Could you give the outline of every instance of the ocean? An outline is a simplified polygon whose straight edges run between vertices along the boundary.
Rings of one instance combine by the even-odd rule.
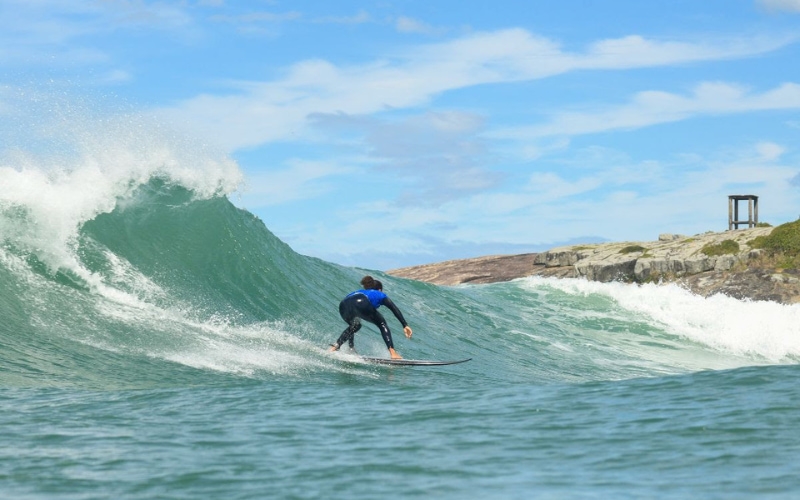
[[[242,178],[234,164],[150,147],[143,157],[106,146],[65,152],[73,163],[43,165],[37,154],[5,155],[0,171],[0,497],[9,499],[388,498],[490,499],[793,498],[800,496],[800,306],[696,296],[678,287],[532,278],[486,285],[443,287],[392,277],[376,270],[349,268],[296,253],[257,218],[228,199]],[[442,367],[391,367],[366,364],[349,352],[326,352],[345,326],[337,312],[339,299],[356,288],[364,273],[378,277],[415,331],[409,341],[392,315],[385,310],[399,352],[408,359],[473,359],[467,363]],[[355,336],[358,354],[386,356],[378,331],[368,324]]]

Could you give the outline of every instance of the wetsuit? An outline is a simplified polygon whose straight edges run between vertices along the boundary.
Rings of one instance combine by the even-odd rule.
[[[359,290],[348,295],[340,302],[339,311],[342,318],[348,325],[336,342],[337,347],[342,345],[346,340],[350,347],[354,347],[354,334],[362,327],[360,318],[376,325],[380,331],[387,348],[393,348],[391,333],[382,314],[376,309],[382,305],[390,309],[404,328],[408,325],[401,312],[389,297],[380,290]]]

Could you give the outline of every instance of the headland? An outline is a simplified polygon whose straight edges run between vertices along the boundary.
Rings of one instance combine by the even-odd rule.
[[[797,258],[770,244],[774,231],[786,233],[785,227],[792,231],[800,225],[796,222],[777,227],[761,227],[704,233],[692,236],[663,234],[654,242],[622,242],[576,245],[554,248],[544,252],[512,255],[496,255],[387,270],[390,275],[442,285],[480,284],[506,281],[529,276],[543,276],[567,279],[584,279],[602,282],[618,281],[632,283],[675,283],[701,296],[721,294],[744,300],[767,300],[785,304],[800,303],[800,269],[796,266]]]

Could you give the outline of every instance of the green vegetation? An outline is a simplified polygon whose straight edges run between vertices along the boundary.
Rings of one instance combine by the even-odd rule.
[[[646,252],[647,250],[646,248],[639,245],[632,245],[622,248],[619,252],[619,253],[626,254],[636,252]]]
[[[772,225],[766,222],[760,222],[756,224],[755,227],[772,227]]]
[[[706,244],[701,250],[702,253],[708,256],[716,256],[734,254],[740,253],[740,246],[735,240],[727,239],[717,244]]]
[[[800,220],[775,227],[768,236],[760,236],[751,241],[751,246],[755,248],[761,248],[766,250],[772,254],[783,254],[790,257],[794,257],[800,255]]]
[[[793,222],[780,225],[774,228],[770,234],[765,236],[759,236],[748,243],[753,248],[764,249],[767,253],[774,266],[785,269],[795,269],[800,268],[800,219]]]

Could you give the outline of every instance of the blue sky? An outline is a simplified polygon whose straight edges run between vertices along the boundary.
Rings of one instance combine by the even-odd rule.
[[[727,229],[727,195],[760,195],[760,219],[776,225],[800,217],[800,0],[542,1],[292,1],[0,0],[0,114],[16,91],[46,81],[75,95],[97,95],[219,148],[239,165],[246,181],[230,199],[260,217],[271,231],[299,252],[341,264],[380,269],[490,254],[538,251],[565,243],[597,241],[653,241],[662,233],[693,234]]]

